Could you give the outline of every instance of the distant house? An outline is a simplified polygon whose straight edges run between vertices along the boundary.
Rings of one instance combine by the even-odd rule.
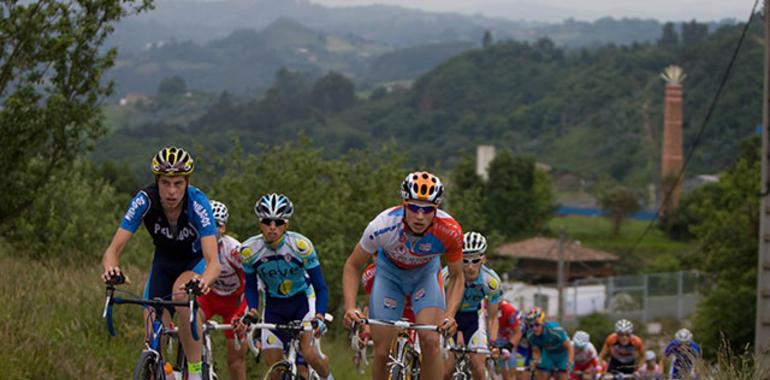
[[[560,252],[558,239],[536,237],[521,241],[505,244],[499,247],[495,253],[500,256],[519,259],[514,273],[516,280],[526,280],[539,283],[552,283],[557,281],[557,274]],[[567,241],[564,245],[564,257],[566,277],[568,281],[576,279],[591,277],[605,277],[613,274],[612,265],[620,259],[611,253],[585,247],[574,241]]]
[[[119,100],[119,106],[128,106],[133,105],[139,102],[147,102],[149,99],[149,97],[141,93],[129,93]]]

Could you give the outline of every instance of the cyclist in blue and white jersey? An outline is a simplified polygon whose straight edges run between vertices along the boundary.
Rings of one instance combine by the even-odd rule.
[[[328,289],[321,271],[319,259],[312,243],[308,238],[296,232],[287,231],[289,219],[293,214],[295,208],[289,198],[282,194],[273,193],[260,197],[256,202],[255,213],[260,223],[261,234],[248,239],[241,245],[241,253],[246,280],[246,296],[250,315],[258,316],[260,284],[264,287],[265,300],[261,318],[267,323],[285,323],[297,320],[318,320],[321,330],[325,329],[324,321],[328,300]],[[282,359],[284,350],[292,338],[288,332],[263,330],[261,335],[262,353],[268,367]],[[333,379],[329,369],[328,358],[318,354],[312,347],[312,334],[302,333],[300,340],[300,352],[305,361],[324,379]]]
[[[667,359],[671,359],[671,363],[669,373],[670,379],[693,379],[697,378],[696,367],[696,361],[699,360],[702,354],[700,346],[693,341],[692,333],[687,329],[680,329],[675,333],[675,337],[664,350],[664,355]]]
[[[407,297],[410,296],[417,323],[437,325],[442,332],[453,335],[456,329],[454,315],[462,298],[464,280],[461,260],[463,243],[461,227],[450,215],[438,209],[445,190],[437,176],[427,172],[413,172],[406,176],[401,185],[402,204],[386,209],[370,222],[345,264],[343,272],[343,290],[345,309],[344,323],[348,327],[353,321],[360,322],[363,316],[356,304],[356,299],[362,272],[371,259],[375,260],[376,268],[373,286],[369,302],[369,314],[373,319],[401,320]],[[439,344],[439,335],[431,331],[418,331],[421,353],[421,377],[428,379],[439,379],[443,374],[443,364]],[[398,330],[384,326],[371,326],[371,333],[374,346],[373,376],[375,380],[385,379],[388,375],[388,361],[391,342],[398,335]],[[446,256],[449,277],[453,280],[445,295],[441,277],[440,256]]]
[[[471,349],[486,349],[489,345],[488,336],[492,337],[491,341],[496,341],[498,330],[498,305],[502,294],[500,278],[493,270],[484,265],[487,246],[486,238],[478,232],[466,232],[464,236],[463,255],[464,291],[458,312],[454,315],[458,326],[458,333],[454,336],[455,343],[463,345]],[[473,379],[478,380],[485,378],[485,356],[481,354],[470,354],[470,360]],[[454,370],[455,358],[451,354],[445,367],[445,379],[451,378]],[[448,268],[446,267],[441,271],[446,286],[450,285],[448,279]],[[486,299],[486,312],[483,305]]]
[[[218,259],[217,233],[210,203],[205,194],[190,184],[190,177],[194,169],[194,160],[183,148],[167,147],[160,150],[153,158],[151,167],[156,182],[147,186],[136,194],[103,256],[103,280],[107,281],[113,276],[120,274],[119,258],[127,243],[142,223],[152,237],[155,248],[151,270],[143,293],[147,299],[172,295],[175,301],[186,301],[186,295],[180,291],[189,280],[198,281],[201,290],[205,295],[219,276],[221,268]],[[190,309],[182,307],[168,310],[171,316],[175,311],[179,313],[179,334],[188,363],[189,380],[201,380],[201,342],[192,338],[189,319]],[[164,320],[171,317],[164,315]]]

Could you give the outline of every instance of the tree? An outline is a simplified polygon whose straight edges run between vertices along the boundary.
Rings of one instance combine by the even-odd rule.
[[[482,47],[485,48],[489,47],[493,42],[493,38],[491,32],[488,30],[487,29],[484,33],[482,41]]]
[[[100,100],[112,92],[112,84],[102,80],[103,73],[113,65],[116,50],[101,47],[113,29],[113,24],[128,14],[143,11],[152,5],[151,0],[90,0],[68,1],[44,0],[29,2],[2,0],[0,14],[0,99],[0,169],[3,174],[0,184],[5,195],[4,200],[0,205],[0,226],[17,217],[43,190],[54,172],[70,166],[78,154],[91,148],[94,141],[104,132],[99,105]]]
[[[699,23],[694,19],[688,23],[682,23],[681,32],[681,36],[682,44],[688,46],[696,43],[702,40],[708,36],[708,25],[704,23]]]
[[[331,71],[325,76],[316,81],[310,93],[310,101],[311,105],[328,113],[335,113],[346,109],[355,104],[355,88],[353,83],[349,79],[338,73]]]
[[[174,76],[172,77],[163,79],[160,83],[158,89],[158,95],[161,97],[175,97],[183,95],[187,92],[187,87],[186,83],[184,79],[178,76]]]
[[[634,193],[629,189],[618,186],[611,190],[600,194],[598,199],[601,209],[607,213],[612,222],[614,235],[618,235],[620,231],[623,222],[626,216],[640,209],[640,204],[638,199]]]
[[[702,288],[703,297],[694,320],[694,331],[707,356],[714,357],[725,340],[733,352],[743,352],[745,346],[753,344],[755,330],[758,240],[760,199],[756,194],[759,187],[761,168],[761,160],[757,150],[744,154],[729,170],[721,175],[719,182],[707,185],[696,211],[697,222],[689,228],[700,242],[701,250],[694,254],[691,260],[699,270],[712,275],[713,281],[710,286]]]
[[[674,23],[668,22],[663,25],[661,38],[658,41],[658,45],[662,47],[673,47],[679,45],[679,37],[675,27]]]
[[[465,156],[454,167],[447,182],[447,197],[445,204],[451,214],[460,224],[465,232],[473,230],[484,233],[488,232],[487,216],[483,202],[483,193],[484,185],[482,179],[475,173],[475,159],[471,156]]]

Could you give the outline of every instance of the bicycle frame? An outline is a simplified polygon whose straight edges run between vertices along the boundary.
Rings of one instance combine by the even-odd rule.
[[[394,342],[395,347],[390,350],[396,354],[389,354],[388,369],[390,371],[395,367],[399,367],[404,377],[408,374],[407,370],[411,371],[412,378],[418,378],[420,373],[419,368],[414,368],[411,364],[413,357],[419,357],[415,353],[410,343],[409,331],[416,331],[418,330],[439,332],[439,327],[435,325],[419,324],[406,321],[394,321],[364,318],[361,323],[372,325],[386,326],[400,329],[399,333]],[[442,333],[440,336],[440,344],[443,356],[447,357],[446,345],[447,341]],[[408,353],[410,357],[406,357]]]
[[[254,335],[257,330],[261,329],[278,330],[282,330],[291,332],[292,336],[291,340],[288,344],[288,349],[283,360],[275,363],[273,366],[280,363],[285,362],[289,365],[291,375],[295,379],[298,375],[298,370],[296,362],[297,357],[297,353],[300,349],[300,334],[304,332],[312,332],[317,326],[316,321],[300,321],[300,323],[295,322],[286,324],[258,323],[254,323],[250,324],[247,339],[250,348],[254,353],[257,349],[254,345]],[[308,365],[309,376],[312,380],[315,371],[312,366]],[[320,351],[314,343],[314,347]]]
[[[474,354],[491,355],[490,351],[486,349],[479,349],[477,348],[473,349],[462,346],[453,346],[449,348],[450,352],[454,353],[455,357],[455,368],[452,377],[454,379],[471,379],[471,370],[469,354]],[[488,361],[486,361],[487,370],[489,372]]]

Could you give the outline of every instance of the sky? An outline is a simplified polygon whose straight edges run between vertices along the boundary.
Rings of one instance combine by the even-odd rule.
[[[578,20],[591,21],[604,16],[621,17],[654,18],[663,21],[684,21],[694,19],[701,21],[719,20],[729,18],[740,20],[747,19],[755,0],[310,0],[314,2],[334,6],[342,6],[380,4],[394,5],[431,11],[454,12],[469,14],[479,13],[488,16],[509,18],[515,20],[524,20],[558,22],[571,17]],[[758,9],[762,7],[761,0]]]

